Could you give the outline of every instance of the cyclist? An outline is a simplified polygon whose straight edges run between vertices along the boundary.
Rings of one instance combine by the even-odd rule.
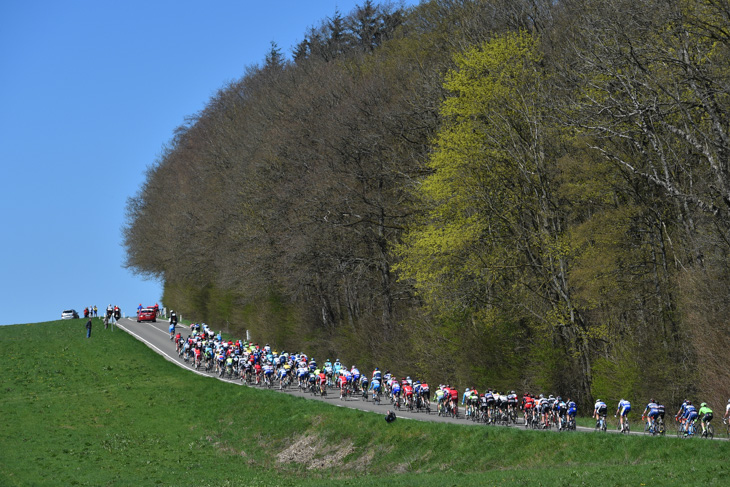
[[[648,418],[650,425],[650,430],[655,432],[655,422],[659,415],[658,403],[652,398],[645,408],[644,412],[642,414],[642,421]]]
[[[567,406],[567,412],[566,414],[569,425],[575,418],[577,411],[576,403],[569,398],[568,398],[566,406]]]
[[[196,368],[199,368],[201,363],[201,348],[197,346],[196,346],[194,350],[194,354],[195,358],[194,364]]]
[[[343,398],[346,393],[347,383],[348,382],[347,377],[343,370],[341,370],[339,375],[337,379],[339,388],[340,388],[340,399],[344,399]]]
[[[436,389],[435,393],[435,397],[437,401],[437,407],[439,411],[439,413],[442,412],[446,399],[446,393],[442,384]]]
[[[558,429],[561,430],[566,428],[566,420],[567,406],[566,402],[562,400],[561,396],[558,396],[556,404],[558,419]]]
[[[532,419],[533,408],[535,407],[535,401],[533,397],[528,393],[523,394],[523,401],[524,419],[524,423],[526,427],[531,423]]]
[[[405,400],[405,405],[411,410],[414,406],[414,391],[412,386],[407,379],[405,380],[402,387],[403,392]]]
[[[493,421],[492,420],[494,407],[496,402],[494,395],[491,389],[488,389],[484,396],[486,401],[487,409],[487,417],[489,422]]]
[[[466,405],[465,404],[466,402],[467,407],[468,407],[471,393],[471,389],[467,387],[462,397],[462,406]],[[467,408],[467,412],[466,415],[468,418],[470,412],[469,408]]]
[[[685,408],[684,418],[686,427],[685,426],[685,431],[684,435],[685,437],[689,436],[692,431],[690,431],[691,427],[694,423],[698,417],[698,413],[695,406],[693,405],[691,401],[687,401]]]
[[[322,396],[326,395],[326,391],[328,379],[326,372],[324,370],[320,370],[318,375],[319,385],[319,391]]]
[[[279,383],[280,389],[283,389],[285,383],[288,375],[289,369],[285,366],[277,369],[277,376],[279,380]]]
[[[686,416],[686,408],[689,402],[686,398],[682,404],[681,404],[679,409],[675,416],[675,420],[685,427],[685,432],[686,430],[685,420]]]
[[[540,398],[538,402],[539,407],[539,411],[542,415],[543,425],[546,429],[549,425],[549,417],[551,406],[549,398],[545,398],[543,394],[540,394]]]
[[[360,372],[358,368],[354,365],[353,365],[350,371],[351,377],[352,375],[352,380],[354,391],[354,392],[358,392],[358,388],[360,377]]]
[[[517,411],[518,397],[513,389],[507,396],[508,410],[510,417],[516,421]]]
[[[631,409],[631,405],[629,401],[622,398],[619,402],[615,417],[618,415],[620,420],[620,432],[624,432],[625,422],[627,420],[627,416]]]
[[[372,378],[373,382],[375,380],[382,381],[382,373],[377,366],[375,368],[372,374]]]
[[[393,402],[398,408],[400,405],[400,399],[401,387],[400,383],[396,380],[395,379],[392,383],[391,390],[391,396],[393,400]]]
[[[456,416],[458,415],[458,391],[456,387],[451,388],[450,386],[448,392],[450,395],[450,401],[451,409],[453,412],[455,417]]]
[[[607,405],[599,399],[595,402],[593,416],[597,421],[596,425],[597,429],[600,425],[602,419],[605,423],[605,418],[607,414]]]
[[[367,397],[367,392],[369,389],[369,381],[366,375],[367,374],[362,374],[360,378],[359,384],[360,390],[363,394],[363,397]]]
[[[707,424],[712,420],[713,416],[713,411],[708,407],[706,403],[702,402],[700,407],[699,414],[702,415],[701,421],[702,427],[702,435],[705,436],[707,431]]]
[[[373,395],[372,397],[374,402],[378,401],[378,397],[381,391],[381,379],[377,378],[374,376],[370,384],[370,391],[371,389]]]
[[[473,417],[476,413],[476,407],[478,403],[479,398],[477,390],[473,388],[466,388],[464,393],[462,397],[462,406],[466,405],[466,417]]]
[[[298,387],[301,389],[306,382],[309,374],[309,370],[306,366],[306,364],[302,364],[301,361],[297,369]]]
[[[418,382],[419,388],[419,393],[423,400],[425,406],[430,412],[430,389],[428,383],[424,382]]]

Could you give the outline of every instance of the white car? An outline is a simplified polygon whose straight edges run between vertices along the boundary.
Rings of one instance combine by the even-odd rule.
[[[72,309],[63,311],[61,316],[63,320],[70,319],[78,319],[79,317],[78,313],[75,310]]]

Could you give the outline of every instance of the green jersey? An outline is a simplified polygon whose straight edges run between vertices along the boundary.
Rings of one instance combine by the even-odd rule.
[[[705,406],[699,410],[699,414],[702,415],[712,414],[713,412],[709,407]]]

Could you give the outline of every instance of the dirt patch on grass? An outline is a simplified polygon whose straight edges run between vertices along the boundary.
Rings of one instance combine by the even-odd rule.
[[[300,436],[288,447],[277,455],[277,461],[280,463],[295,463],[306,465],[307,469],[325,469],[334,467],[340,465],[343,459],[355,451],[352,442],[344,441],[336,445],[325,445],[320,438],[312,436]]]

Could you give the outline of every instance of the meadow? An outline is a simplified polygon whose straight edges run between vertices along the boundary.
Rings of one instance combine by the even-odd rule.
[[[398,420],[388,425],[380,414],[361,412],[263,390],[234,385],[195,375],[169,362],[121,330],[109,331],[96,319],[91,339],[85,339],[84,319],[0,327],[0,391],[0,485],[178,486],[379,485],[558,485],[727,485],[730,442],[587,433],[561,433]]]

